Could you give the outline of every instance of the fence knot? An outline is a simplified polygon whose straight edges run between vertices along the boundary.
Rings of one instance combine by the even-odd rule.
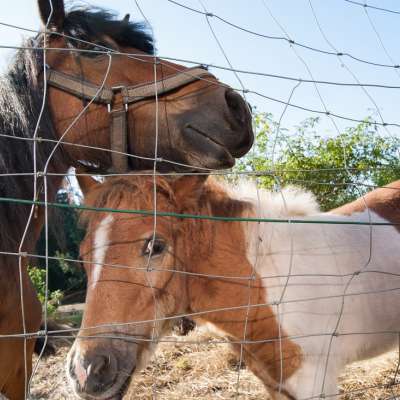
[[[36,334],[37,337],[44,337],[48,335],[47,331],[45,330],[39,330]]]
[[[214,14],[210,12],[206,12],[205,16],[206,15],[208,17],[214,17]]]

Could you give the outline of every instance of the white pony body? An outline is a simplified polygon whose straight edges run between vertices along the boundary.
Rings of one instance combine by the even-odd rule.
[[[286,218],[312,220],[316,223],[263,223],[246,222],[246,235],[248,243],[248,258],[262,280],[266,296],[285,335],[301,347],[304,358],[300,368],[281,386],[296,399],[320,398],[338,393],[337,382],[338,376],[346,364],[358,360],[373,357],[389,350],[398,344],[400,328],[400,274],[400,235],[394,226],[381,226],[333,224],[338,221],[389,222],[368,210],[347,216],[319,212],[315,199],[311,194],[291,188],[273,194],[247,185],[238,187],[234,192],[234,197],[253,202],[256,218]]]

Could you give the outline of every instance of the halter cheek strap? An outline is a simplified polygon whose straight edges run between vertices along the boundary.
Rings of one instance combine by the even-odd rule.
[[[111,116],[110,133],[110,146],[112,151],[111,156],[112,166],[108,172],[113,173],[125,173],[128,169],[128,159],[127,155],[128,145],[128,128],[127,113],[128,109],[131,104],[161,96],[167,93],[185,86],[205,77],[215,80],[216,78],[208,72],[206,68],[202,66],[197,66],[177,73],[160,80],[132,86],[101,87],[90,82],[82,80],[75,76],[67,74],[48,68],[47,75],[47,83],[51,86],[59,89],[79,98],[97,103],[106,105]],[[114,109],[115,98],[118,94],[122,95],[123,108]]]

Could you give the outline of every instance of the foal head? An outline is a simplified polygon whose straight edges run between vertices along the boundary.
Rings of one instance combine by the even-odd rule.
[[[181,246],[180,238],[186,222],[172,217],[157,217],[156,222],[151,214],[147,216],[121,213],[101,213],[88,211],[82,216],[87,225],[87,234],[81,246],[81,254],[87,274],[88,283],[86,307],[79,337],[70,352],[68,374],[76,392],[86,398],[109,398],[124,390],[131,375],[145,364],[157,340],[168,328],[172,320],[162,318],[187,312],[188,300],[185,285],[185,276],[175,272],[181,270],[186,260],[177,249]],[[154,210],[153,177],[133,177],[127,178],[111,178],[103,184],[96,184],[85,197],[88,206],[126,210]],[[182,209],[180,196],[165,179],[156,178],[157,210],[179,213]],[[178,183],[190,192],[191,184],[197,178],[180,179]]]
[[[247,257],[247,242],[244,223],[235,221],[216,221],[160,215],[154,221],[154,187],[156,187],[157,212],[234,217],[246,216],[252,213],[252,206],[245,202],[233,199],[213,181],[197,176],[189,176],[171,180],[159,177],[132,176],[128,178],[111,178],[103,184],[95,184],[86,196],[86,204],[91,207],[136,210],[150,210],[150,214],[104,213],[86,211],[87,233],[81,247],[81,254],[88,277],[88,287],[85,312],[79,336],[69,354],[68,369],[70,380],[76,392],[84,398],[109,398],[125,390],[133,373],[143,367],[158,341],[178,315],[190,313],[199,321],[208,321],[235,341],[241,341],[245,331],[247,339],[256,341],[244,347],[244,356],[249,366],[271,388],[280,377],[280,360],[277,354],[292,357],[293,350],[288,344],[265,340],[278,336],[279,331],[275,316],[267,304],[261,280],[253,269]],[[246,308],[249,303],[266,306]],[[287,371],[291,371],[286,360]]]

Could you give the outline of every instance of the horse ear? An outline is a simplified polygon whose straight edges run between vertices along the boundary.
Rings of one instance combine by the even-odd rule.
[[[64,24],[65,15],[64,0],[38,0],[38,4],[39,12],[42,22],[45,27],[48,23],[48,28],[54,28],[58,31],[61,32]]]
[[[129,12],[128,14],[126,14],[122,21],[123,24],[125,25],[129,23],[130,16]]]
[[[84,197],[86,197],[88,193],[96,187],[101,184],[90,176],[88,175],[80,175],[81,173],[85,173],[85,170],[82,170],[78,167],[76,170],[76,177]]]
[[[174,179],[171,186],[177,199],[182,199],[182,201],[186,202],[191,199],[192,200],[197,200],[203,191],[203,187],[208,175],[193,174],[195,175],[184,175],[178,178]]]

